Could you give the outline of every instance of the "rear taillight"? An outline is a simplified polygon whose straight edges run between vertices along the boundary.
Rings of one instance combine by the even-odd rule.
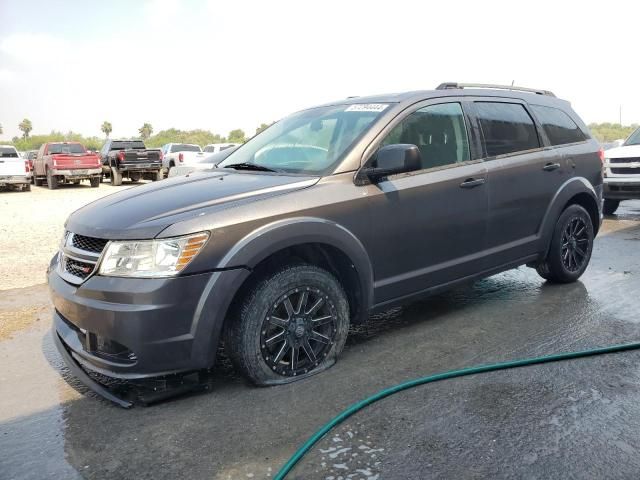
[[[30,172],[29,161],[27,160],[25,160],[25,172],[28,173]]]
[[[598,152],[599,158],[600,160],[602,165],[604,165],[605,161],[605,154],[603,149],[601,147]]]
[[[183,162],[184,158],[184,157],[183,153],[179,153],[179,154],[178,158],[179,162]]]
[[[160,161],[163,161],[164,155],[162,151],[160,151],[159,154]]]
[[[117,157],[119,161],[124,161],[125,157],[125,152],[122,150],[121,149],[118,153]]]

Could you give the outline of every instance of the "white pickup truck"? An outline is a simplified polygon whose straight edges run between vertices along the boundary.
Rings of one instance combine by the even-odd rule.
[[[199,145],[178,143],[165,144],[162,148],[163,166],[164,171],[167,172],[173,167],[186,165],[188,166],[196,164],[206,156]]]
[[[626,140],[620,147],[608,149],[604,151],[605,160],[604,165],[604,170],[603,213],[607,215],[613,214],[619,206],[620,201],[631,199],[640,199],[640,128],[637,128]]]
[[[0,187],[18,187],[25,191],[29,191],[31,182],[30,175],[30,171],[28,163],[24,158],[21,158],[15,147],[7,145],[0,145]]]

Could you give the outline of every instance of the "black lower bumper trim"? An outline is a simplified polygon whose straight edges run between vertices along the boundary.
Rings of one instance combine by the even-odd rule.
[[[58,334],[54,330],[54,342],[57,348],[64,360],[67,366],[76,378],[82,382],[85,386],[104,398],[115,403],[121,407],[128,409],[134,406],[132,402],[119,398],[103,386],[89,377],[89,376],[76,361],[69,352],[64,345]]]

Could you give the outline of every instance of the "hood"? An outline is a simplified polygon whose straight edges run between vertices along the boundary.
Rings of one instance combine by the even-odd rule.
[[[319,178],[264,173],[221,171],[199,172],[184,176],[171,178],[118,192],[91,203],[73,213],[67,221],[66,229],[75,233],[87,236],[109,239],[146,239],[155,237],[167,227],[177,222],[208,214],[243,203],[256,201],[275,195],[308,187],[316,183]]]
[[[606,159],[615,158],[621,158],[640,157],[640,145],[628,145],[605,150],[604,154]]]

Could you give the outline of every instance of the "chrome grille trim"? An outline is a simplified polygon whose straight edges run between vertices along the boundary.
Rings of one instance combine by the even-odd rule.
[[[77,235],[83,240],[77,241],[75,233],[67,232],[60,250],[58,254],[58,274],[66,281],[76,285],[80,285],[95,273],[100,262],[100,260],[109,242],[108,240],[98,239],[94,239],[90,237],[84,237]],[[78,247],[83,246],[94,249],[104,241],[103,248],[99,251],[86,250]]]

